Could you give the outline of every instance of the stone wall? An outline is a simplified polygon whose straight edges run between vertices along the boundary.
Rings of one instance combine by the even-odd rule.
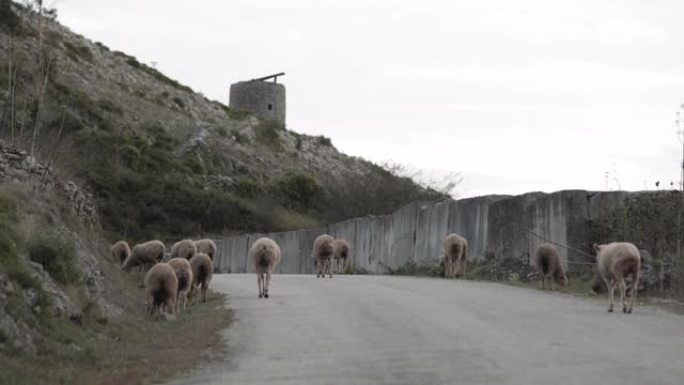
[[[279,273],[313,273],[311,247],[316,236],[326,233],[347,239],[352,249],[350,258],[360,273],[385,274],[410,262],[420,265],[436,264],[442,256],[442,238],[452,232],[463,235],[469,242],[469,259],[500,258],[513,256],[527,258],[543,240],[529,232],[533,232],[549,240],[583,249],[589,244],[588,232],[583,231],[587,220],[595,218],[618,205],[628,196],[640,193],[616,192],[591,192],[579,190],[568,190],[550,194],[532,193],[516,196],[487,196],[457,200],[445,200],[437,202],[414,202],[389,215],[350,219],[327,226],[265,235],[274,238],[283,249],[283,260],[278,268]],[[250,234],[219,240],[219,255],[217,270],[222,273],[252,272],[247,263],[247,249],[260,235]],[[561,256],[567,268],[567,261],[585,261],[586,256],[560,247]]]

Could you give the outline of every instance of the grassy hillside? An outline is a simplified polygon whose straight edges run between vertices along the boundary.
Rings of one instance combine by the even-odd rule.
[[[105,228],[112,239],[126,236],[135,239],[255,231],[283,230],[313,225],[360,215],[388,213],[409,201],[440,198],[440,193],[420,187],[408,178],[402,178],[374,164],[338,152],[328,138],[302,135],[267,121],[262,121],[207,98],[130,56],[78,35],[55,22],[15,7],[16,22],[6,23],[0,35],[0,135],[29,149],[35,143],[35,155],[52,166],[53,171],[78,179],[93,192]]]

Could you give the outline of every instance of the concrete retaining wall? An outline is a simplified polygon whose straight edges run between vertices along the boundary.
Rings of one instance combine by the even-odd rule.
[[[529,256],[543,240],[529,234],[528,230],[556,242],[582,248],[589,242],[583,227],[587,220],[615,207],[633,192],[590,192],[579,190],[569,190],[550,194],[532,193],[516,196],[491,196],[435,202],[414,202],[389,215],[349,219],[323,227],[269,234],[281,247],[284,257],[276,272],[308,274],[313,273],[314,267],[311,251],[314,238],[325,233],[347,239],[352,247],[350,259],[361,273],[383,274],[412,262],[422,265],[436,264],[442,256],[442,238],[450,232],[461,234],[469,241],[469,259],[500,258],[507,256]],[[236,273],[253,271],[247,260],[249,246],[262,235],[250,234],[218,240],[217,245],[219,249],[216,270],[222,273]],[[583,260],[581,254],[561,248],[562,261]]]

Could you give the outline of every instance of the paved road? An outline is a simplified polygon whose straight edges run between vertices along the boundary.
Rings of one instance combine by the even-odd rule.
[[[634,314],[607,313],[604,301],[581,299],[568,295],[480,282],[385,276],[341,276],[323,280],[309,276],[275,275],[272,281],[271,299],[257,300],[256,276],[252,275],[219,275],[214,277],[213,288],[228,293],[228,305],[236,311],[236,322],[224,333],[230,350],[224,362],[211,364],[176,380],[173,384],[550,384],[684,384],[684,316],[668,313],[653,307],[636,306]]]

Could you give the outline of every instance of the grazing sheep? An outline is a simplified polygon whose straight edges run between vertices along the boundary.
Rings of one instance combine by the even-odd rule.
[[[454,233],[447,235],[444,239],[443,244],[445,255],[445,278],[452,278],[461,274],[465,277],[466,273],[467,255],[468,246],[466,239]]]
[[[152,315],[158,315],[164,310],[169,314],[174,314],[178,285],[178,280],[172,267],[166,263],[157,263],[147,272],[144,281],[148,309]]]
[[[173,269],[178,281],[176,300],[176,304],[177,310],[180,310],[180,298],[183,297],[183,310],[185,310],[187,306],[187,299],[193,280],[192,270],[188,260],[184,258],[173,258],[167,262]]]
[[[164,257],[166,250],[165,246],[160,240],[154,240],[144,243],[135,245],[132,250],[130,256],[122,263],[121,269],[127,270],[135,266],[141,266],[154,264],[160,262]]]
[[[199,289],[201,302],[206,302],[206,294],[208,287],[213,275],[213,264],[210,258],[205,253],[197,253],[190,259],[189,263],[192,271],[192,280],[191,293],[193,293]],[[194,296],[198,295],[196,292]]]
[[[194,241],[188,239],[184,239],[173,244],[171,249],[171,253],[170,258],[181,258],[190,259],[197,253],[197,249]]]
[[[259,298],[269,298],[269,291],[271,275],[281,260],[281,250],[275,241],[266,237],[261,237],[251,247],[249,251],[249,258],[253,261],[258,283]]]
[[[343,239],[335,239],[335,253],[334,257],[335,263],[337,270],[337,274],[340,274],[344,272],[344,268],[346,265],[347,260],[349,255],[350,247],[349,243]]]
[[[117,241],[111,248],[111,252],[113,259],[123,266],[124,261],[129,257],[131,253],[131,249],[126,241]]]
[[[610,244],[600,245],[594,245],[594,250],[596,254],[598,270],[607,287],[609,295],[609,305],[608,312],[613,312],[613,302],[614,290],[616,286],[619,288],[624,313],[632,313],[634,303],[639,280],[641,260],[639,251],[633,243],[619,242],[615,242]],[[630,276],[632,280],[630,305],[629,303],[629,308],[626,303],[626,289],[625,278]]]
[[[335,255],[336,247],[335,249],[336,244],[334,238],[327,234],[323,234],[316,238],[313,245],[313,249],[312,253],[315,260],[317,272],[317,278],[321,277],[325,278],[326,270],[329,274],[330,278],[332,278],[332,272],[331,263]]]
[[[195,241],[196,251],[199,253],[203,253],[207,254],[212,261],[212,263],[217,252],[217,247],[213,240],[209,239],[202,239]]]
[[[535,265],[541,277],[541,290],[545,289],[545,282],[548,278],[551,291],[554,290],[554,282],[558,283],[562,286],[567,285],[567,278],[561,264],[560,256],[556,248],[551,243],[542,243],[537,249],[535,257]]]

